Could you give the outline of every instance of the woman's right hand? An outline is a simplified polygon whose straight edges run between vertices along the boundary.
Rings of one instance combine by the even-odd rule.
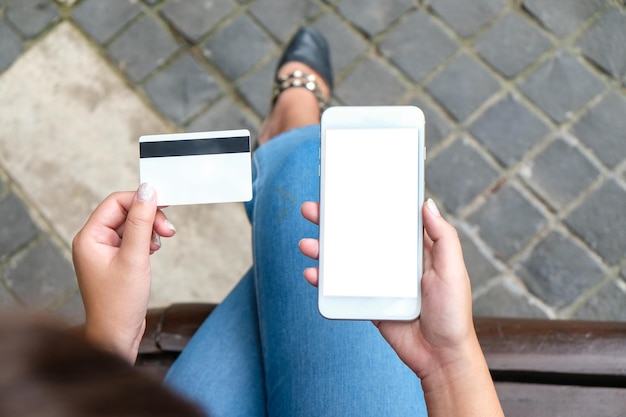
[[[380,332],[400,357],[416,374],[421,380],[429,408],[434,407],[443,412],[443,408],[454,405],[458,399],[465,406],[462,415],[472,415],[472,404],[476,405],[476,411],[489,411],[483,415],[502,415],[486,363],[475,332],[472,316],[472,304],[470,280],[465,266],[460,242],[455,228],[443,219],[433,200],[428,200],[423,206],[424,240],[424,270],[421,283],[422,305],[420,317],[413,321],[374,321]],[[315,239],[302,239],[299,246],[303,254],[314,259],[319,259],[319,242]],[[302,205],[302,215],[315,224],[319,224],[319,203],[307,202]],[[318,284],[318,268],[309,268],[303,272],[306,278],[313,286]],[[471,399],[474,394],[477,399],[489,399],[483,404],[478,404]],[[456,411],[448,409],[453,416]],[[429,401],[429,394],[435,398]],[[453,398],[445,398],[449,393]],[[445,415],[436,413],[432,415]]]

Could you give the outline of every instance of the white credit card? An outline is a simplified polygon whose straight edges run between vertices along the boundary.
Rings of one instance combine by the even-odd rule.
[[[159,206],[235,202],[248,201],[252,199],[252,186],[250,133],[247,129],[236,130],[141,136],[139,140],[140,156],[140,183],[149,183],[156,188]]]

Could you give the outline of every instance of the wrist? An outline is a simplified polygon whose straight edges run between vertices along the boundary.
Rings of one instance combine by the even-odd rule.
[[[139,345],[145,329],[145,320],[140,329],[133,331],[129,329],[120,329],[107,323],[95,322],[88,319],[85,324],[84,333],[85,339],[93,345],[101,349],[121,357],[133,365],[138,353]]]
[[[430,416],[503,416],[501,408],[487,364],[476,336],[470,339],[452,353],[449,352],[447,356],[426,375],[421,380],[426,402]]]

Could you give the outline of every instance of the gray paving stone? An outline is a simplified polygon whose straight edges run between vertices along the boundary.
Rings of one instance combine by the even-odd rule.
[[[548,133],[549,129],[542,120],[536,116],[522,103],[510,94],[487,109],[468,129],[479,141],[505,165],[509,166],[517,162]]]
[[[603,85],[601,81],[584,67],[569,52],[562,52],[543,64],[522,83],[520,88],[530,99],[547,113],[551,118],[560,123],[565,121],[571,116],[571,112],[577,111],[602,91]]]
[[[13,259],[4,269],[5,279],[9,287],[26,306],[40,309],[44,309],[56,303],[60,299],[65,297],[77,288],[75,276],[71,263],[63,256],[59,250],[49,239],[45,238],[29,248],[27,252]]]
[[[575,244],[572,240],[561,233],[553,231],[540,242],[536,246],[528,257],[522,261],[516,271],[517,275],[522,278],[531,292],[549,305],[561,308],[573,302],[582,295],[584,291],[597,284],[603,277],[604,273],[600,265],[587,254],[586,250]]]
[[[405,92],[405,88],[383,63],[378,58],[368,57],[359,63],[354,69],[335,89],[335,96],[341,100],[344,104],[351,105],[396,105]]]
[[[419,107],[424,113],[426,122],[425,135],[426,145],[429,149],[435,146],[451,132],[452,128],[451,124],[443,114],[433,106],[429,104],[421,97],[416,97],[408,104]]]
[[[237,92],[248,102],[258,115],[264,117],[268,112],[270,108],[270,104],[274,75],[278,61],[278,57],[265,64],[260,68],[239,81],[237,84]]]
[[[607,166],[612,167],[622,162],[626,157],[626,137],[623,135],[626,130],[626,98],[619,93],[613,92],[608,95],[597,105],[591,108],[579,121],[573,128],[573,133],[595,153]]]
[[[0,201],[0,258],[4,257],[11,254],[31,240],[40,232],[31,219],[26,207],[14,194],[11,194]]]
[[[80,292],[77,290],[72,294],[70,298],[62,303],[53,313],[65,322],[68,325],[78,325],[85,322],[85,311]]]
[[[0,309],[11,309],[20,305],[15,298],[8,290],[4,282],[0,280]]]
[[[247,129],[251,131],[251,137],[256,138],[257,125],[252,118],[251,118],[241,110],[241,106],[239,106],[229,98],[226,97],[221,99],[212,106],[188,126],[187,131],[191,132],[223,130],[242,129]]]
[[[463,255],[472,285],[473,291],[481,287],[499,274],[499,270],[492,264],[482,252],[469,235],[464,232],[462,228],[457,228],[463,251]]]
[[[498,171],[487,162],[478,151],[463,140],[458,140],[433,158],[427,160],[425,172],[426,187],[439,197],[448,211],[456,213],[479,195],[498,178]]]
[[[499,82],[474,58],[464,53],[457,57],[439,74],[426,86],[427,91],[459,121],[463,121],[471,114],[486,100],[499,89]]]
[[[524,18],[516,13],[508,13],[486,32],[478,38],[475,44],[476,51],[498,71],[505,76],[511,78],[529,66],[534,60],[551,46],[551,41]]]
[[[414,7],[414,2],[409,0],[341,0],[338,5],[340,13],[354,24],[368,36],[371,38],[383,30],[409,10]]]
[[[458,45],[424,12],[419,11],[411,14],[393,29],[379,44],[382,53],[386,56],[415,82],[419,82],[449,57],[458,49]]]
[[[584,55],[603,70],[618,80],[626,76],[626,48],[623,47],[626,45],[626,14],[620,9],[614,8],[606,14],[601,17],[580,39],[579,45]]]
[[[626,252],[626,227],[622,227],[626,222],[626,191],[612,180],[605,183],[589,197],[565,219],[566,223],[596,252],[610,265],[615,265],[623,259]]]
[[[484,26],[488,22],[496,16],[506,5],[504,0],[476,0],[468,1],[446,0],[431,0],[431,8],[446,21],[460,36],[465,37],[472,35]]]
[[[162,0],[142,0],[146,3],[150,5],[154,5],[160,2]]]
[[[548,29],[560,37],[565,37],[578,27],[605,3],[605,0],[579,0],[575,1],[569,0],[552,0],[548,1],[542,0],[522,0],[523,7],[533,15]]]
[[[355,31],[351,30],[333,13],[327,13],[317,20],[313,26],[322,32],[328,41],[331,52],[331,63],[334,73],[337,74],[342,71],[359,56],[367,51],[369,46]]]
[[[61,18],[59,11],[54,3],[49,0],[20,0],[11,2],[5,9],[5,17],[12,22],[19,31],[23,35],[27,38],[34,38],[55,22]]]
[[[186,38],[192,42],[197,42],[200,38],[211,30],[214,26],[231,13],[234,9],[233,4],[228,0],[171,0],[160,9],[160,14],[182,33]]]
[[[319,3],[315,0],[283,1],[285,0],[256,0],[250,4],[250,12],[277,38],[283,43],[289,40],[299,27],[307,20],[319,13],[320,9]]]
[[[569,204],[597,179],[599,171],[578,149],[567,142],[559,138],[552,143],[527,166],[522,172],[522,176],[527,179],[532,188],[551,206],[558,210]]]
[[[247,15],[239,15],[236,19],[217,33],[204,44],[204,53],[224,74],[229,79],[235,81],[254,66],[259,61],[271,53],[274,48],[272,41]]]
[[[161,65],[177,51],[178,45],[167,31],[164,26],[151,16],[146,15],[142,17],[131,26],[110,44],[107,50],[110,55],[134,82],[139,82]]]
[[[507,278],[474,301],[473,306],[473,310],[474,316],[481,317],[501,317],[524,318],[546,318],[546,314],[528,299],[523,288],[512,279]]]
[[[201,110],[203,106],[217,98],[221,93],[220,88],[210,74],[188,54],[184,54],[147,83],[145,87],[146,91],[158,109],[178,124],[182,124]]]
[[[626,304],[626,292],[614,282],[610,282],[605,285],[592,297],[587,300],[575,313],[573,318],[577,319],[586,320],[615,321],[626,321],[626,310],[624,307]]]
[[[138,15],[141,11],[141,7],[136,1],[126,0],[111,0],[107,1],[95,0],[86,0],[73,9],[72,14],[73,19],[92,37],[101,44],[108,42],[118,31]]]
[[[527,244],[532,238],[546,223],[546,219],[540,211],[511,185],[505,185],[496,192],[490,195],[486,202],[467,220],[478,226],[478,230],[481,237],[494,251],[495,256],[500,259],[508,260]]]
[[[19,56],[23,49],[22,41],[20,39],[9,27],[4,21],[0,20],[0,73],[9,67]]]

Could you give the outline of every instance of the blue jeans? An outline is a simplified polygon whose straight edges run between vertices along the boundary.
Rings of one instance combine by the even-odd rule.
[[[252,225],[253,253],[253,267],[208,318],[174,364],[166,378],[167,384],[201,405],[210,416],[246,417],[267,416],[303,417],[342,416],[425,416],[426,412],[419,380],[401,361],[370,322],[331,321],[321,317],[317,309],[317,290],[309,285],[302,276],[304,268],[317,264],[299,253],[298,242],[302,237],[317,237],[318,229],[299,214],[302,201],[319,201],[318,161],[319,125],[292,130],[273,139],[256,151],[253,158],[254,199],[245,206]]]

